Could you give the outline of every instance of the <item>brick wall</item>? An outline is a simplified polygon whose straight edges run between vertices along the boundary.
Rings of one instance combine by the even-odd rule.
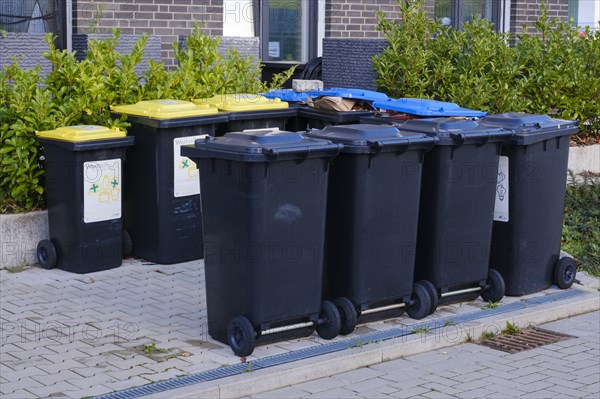
[[[523,32],[521,25],[525,23],[526,33],[533,33],[535,30],[534,24],[541,14],[541,6],[544,1],[549,5],[548,14],[551,19],[560,18],[568,22],[568,0],[512,0],[511,3],[510,17],[511,23],[511,33],[519,34]]]
[[[398,0],[326,0],[325,31],[325,37],[340,38],[379,38],[383,36],[374,28],[377,24],[376,12],[380,10],[386,13],[389,18],[397,18],[399,9]],[[434,4],[435,0],[426,0],[426,8],[433,16]]]
[[[144,33],[159,36],[161,40],[162,57],[166,65],[170,66],[175,64],[172,48],[172,43],[177,42],[180,35],[188,35],[194,26],[194,21],[198,21],[204,24],[205,32],[211,35],[222,35],[223,31],[222,15],[223,11],[223,0],[73,0],[73,27],[74,33],[110,33],[112,28],[120,28],[124,34],[140,34]]]

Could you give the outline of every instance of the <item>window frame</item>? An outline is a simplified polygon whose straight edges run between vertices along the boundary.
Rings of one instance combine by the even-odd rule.
[[[271,1],[276,2],[281,0],[254,0],[254,5],[260,10],[259,17],[255,26],[255,35],[259,37],[260,47],[260,57],[264,64],[272,66],[299,65],[305,64],[317,56],[318,52],[318,8],[319,2],[315,0],[301,0],[307,2],[308,12],[308,25],[306,30],[307,38],[307,61],[270,61],[268,56],[269,18],[269,4]]]

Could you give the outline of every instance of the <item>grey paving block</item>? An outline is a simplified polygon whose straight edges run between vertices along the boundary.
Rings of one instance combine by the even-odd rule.
[[[35,380],[30,377],[23,377],[16,381],[0,384],[0,393],[5,394],[10,394],[16,391],[25,389],[29,387],[43,387],[43,384]]]
[[[437,374],[426,374],[419,377],[421,378],[431,382],[435,384],[441,385],[449,387],[452,387],[461,383],[461,382],[454,379],[452,379],[457,376],[455,374],[451,374],[452,378],[449,378],[443,377],[436,373]]]
[[[462,388],[461,386],[456,386],[456,385],[453,387],[438,383],[430,383],[428,384],[421,385],[422,387],[432,389],[430,390],[435,391],[443,394],[452,396],[453,395],[457,395],[464,390]]]
[[[416,397],[423,394],[431,391],[430,389],[422,387],[423,386],[417,386],[409,388],[400,390],[394,393],[393,396],[397,398],[409,398]]]
[[[157,374],[156,372],[147,368],[143,366],[135,366],[131,368],[126,370],[115,370],[104,373],[109,376],[113,379],[118,381],[119,380],[125,380],[133,377],[140,376],[144,376],[153,374]]]
[[[130,378],[112,382],[101,383],[101,385],[105,386],[113,391],[117,391],[142,386],[150,383],[150,381],[142,377],[135,376]]]
[[[40,397],[47,397],[54,396],[62,392],[74,390],[74,386],[65,381],[60,381],[51,385],[47,385],[39,387],[26,387],[25,390],[30,392]]]
[[[519,389],[528,393],[533,393],[533,392],[546,390],[554,385],[553,383],[547,380],[542,380],[540,381],[536,381],[528,384],[524,384],[519,386]]]
[[[337,374],[334,378],[347,383],[353,383],[381,376],[381,373],[375,370],[367,368],[361,368],[363,369],[358,369],[339,374]]]
[[[265,399],[270,398],[301,398],[310,393],[296,388],[289,387],[285,387],[280,389],[255,395],[252,397]]]
[[[345,385],[345,382],[331,377],[327,377],[305,382],[294,386],[299,389],[310,393],[314,393],[326,391],[335,388]]]
[[[4,399],[28,399],[39,398],[38,396],[30,392],[21,389],[5,395],[3,393],[2,398]]]

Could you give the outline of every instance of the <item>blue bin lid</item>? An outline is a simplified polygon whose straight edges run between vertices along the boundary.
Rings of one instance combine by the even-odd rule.
[[[454,103],[426,99],[410,98],[401,98],[397,99],[390,99],[386,101],[374,101],[373,107],[389,110],[420,116],[432,116],[447,117],[454,116],[477,117],[482,117],[486,115],[486,112],[473,110],[461,107]]]
[[[208,136],[204,139],[196,140],[195,145],[182,147],[182,155],[192,158],[214,158],[250,162],[268,162],[280,160],[299,159],[325,157],[331,157],[339,153],[341,146],[328,141],[304,137],[301,133],[282,131],[274,131],[267,129],[241,132],[228,133],[221,137],[216,138]]]
[[[308,93],[304,92],[297,92],[291,89],[278,89],[276,90],[272,90],[266,93],[263,93],[262,96],[271,99],[278,98],[286,102],[300,102],[308,100]]]
[[[401,131],[396,128],[397,127],[371,124],[356,124],[350,125],[328,126],[321,130],[314,129],[305,134],[309,137],[324,139],[344,145],[342,152],[351,153],[369,153],[395,151],[408,148],[415,149],[428,149],[434,146],[435,139],[422,133]]]
[[[308,96],[315,97],[327,96],[357,99],[371,101],[375,101],[379,100],[382,101],[390,98],[384,93],[360,89],[352,88],[332,88],[325,90],[312,90],[307,92]]]
[[[471,120],[451,118],[428,118],[426,119],[416,119],[408,120],[399,127],[404,130],[422,133],[439,138],[438,139],[437,145],[483,144],[489,142],[494,142],[505,141],[512,136],[513,131],[485,123],[480,120]]]
[[[499,114],[487,116],[481,120],[488,124],[505,128],[515,132],[510,142],[511,144],[522,145],[528,145],[547,140],[552,138],[576,134],[578,131],[577,121],[554,119],[547,115],[531,114],[513,112],[509,113]]]

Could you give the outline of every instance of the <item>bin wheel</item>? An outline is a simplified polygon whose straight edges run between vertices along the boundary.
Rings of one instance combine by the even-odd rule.
[[[122,229],[122,256],[123,258],[128,257],[131,255],[133,249],[133,245],[131,237],[129,233],[126,229]]]
[[[567,289],[571,287],[575,280],[576,276],[576,265],[575,261],[572,257],[566,256],[558,260],[554,268],[553,278],[554,282],[559,288],[563,289]]]
[[[439,305],[439,295],[436,288],[434,284],[428,280],[421,280],[416,283],[418,283],[422,284],[428,291],[431,297],[431,307],[429,313],[429,315],[434,313],[437,308]]]
[[[42,240],[38,243],[36,253],[38,262],[42,268],[49,270],[55,267],[57,263],[57,253],[56,248],[54,244],[51,240]]]
[[[323,301],[321,307],[321,311],[319,315],[319,323],[316,329],[318,335],[322,338],[328,340],[335,338],[340,332],[341,326],[341,319],[340,314],[336,306],[332,302],[328,301]]]
[[[493,269],[489,269],[488,273],[488,277],[486,283],[486,287],[482,290],[480,295],[483,300],[487,302],[498,302],[504,297],[505,291],[505,283],[503,278],[499,272]]]
[[[237,316],[229,321],[227,332],[229,344],[235,355],[242,357],[249,356],[254,351],[256,334],[254,328],[249,320],[244,316]]]
[[[426,286],[420,282],[416,282],[413,287],[413,292],[409,306],[407,308],[407,312],[410,317],[418,320],[423,318],[429,315],[432,305],[432,296]]]
[[[334,304],[335,304],[339,312],[341,320],[341,324],[340,335],[347,335],[351,333],[355,330],[357,323],[357,314],[356,309],[352,301],[345,297],[341,297],[334,300]]]

